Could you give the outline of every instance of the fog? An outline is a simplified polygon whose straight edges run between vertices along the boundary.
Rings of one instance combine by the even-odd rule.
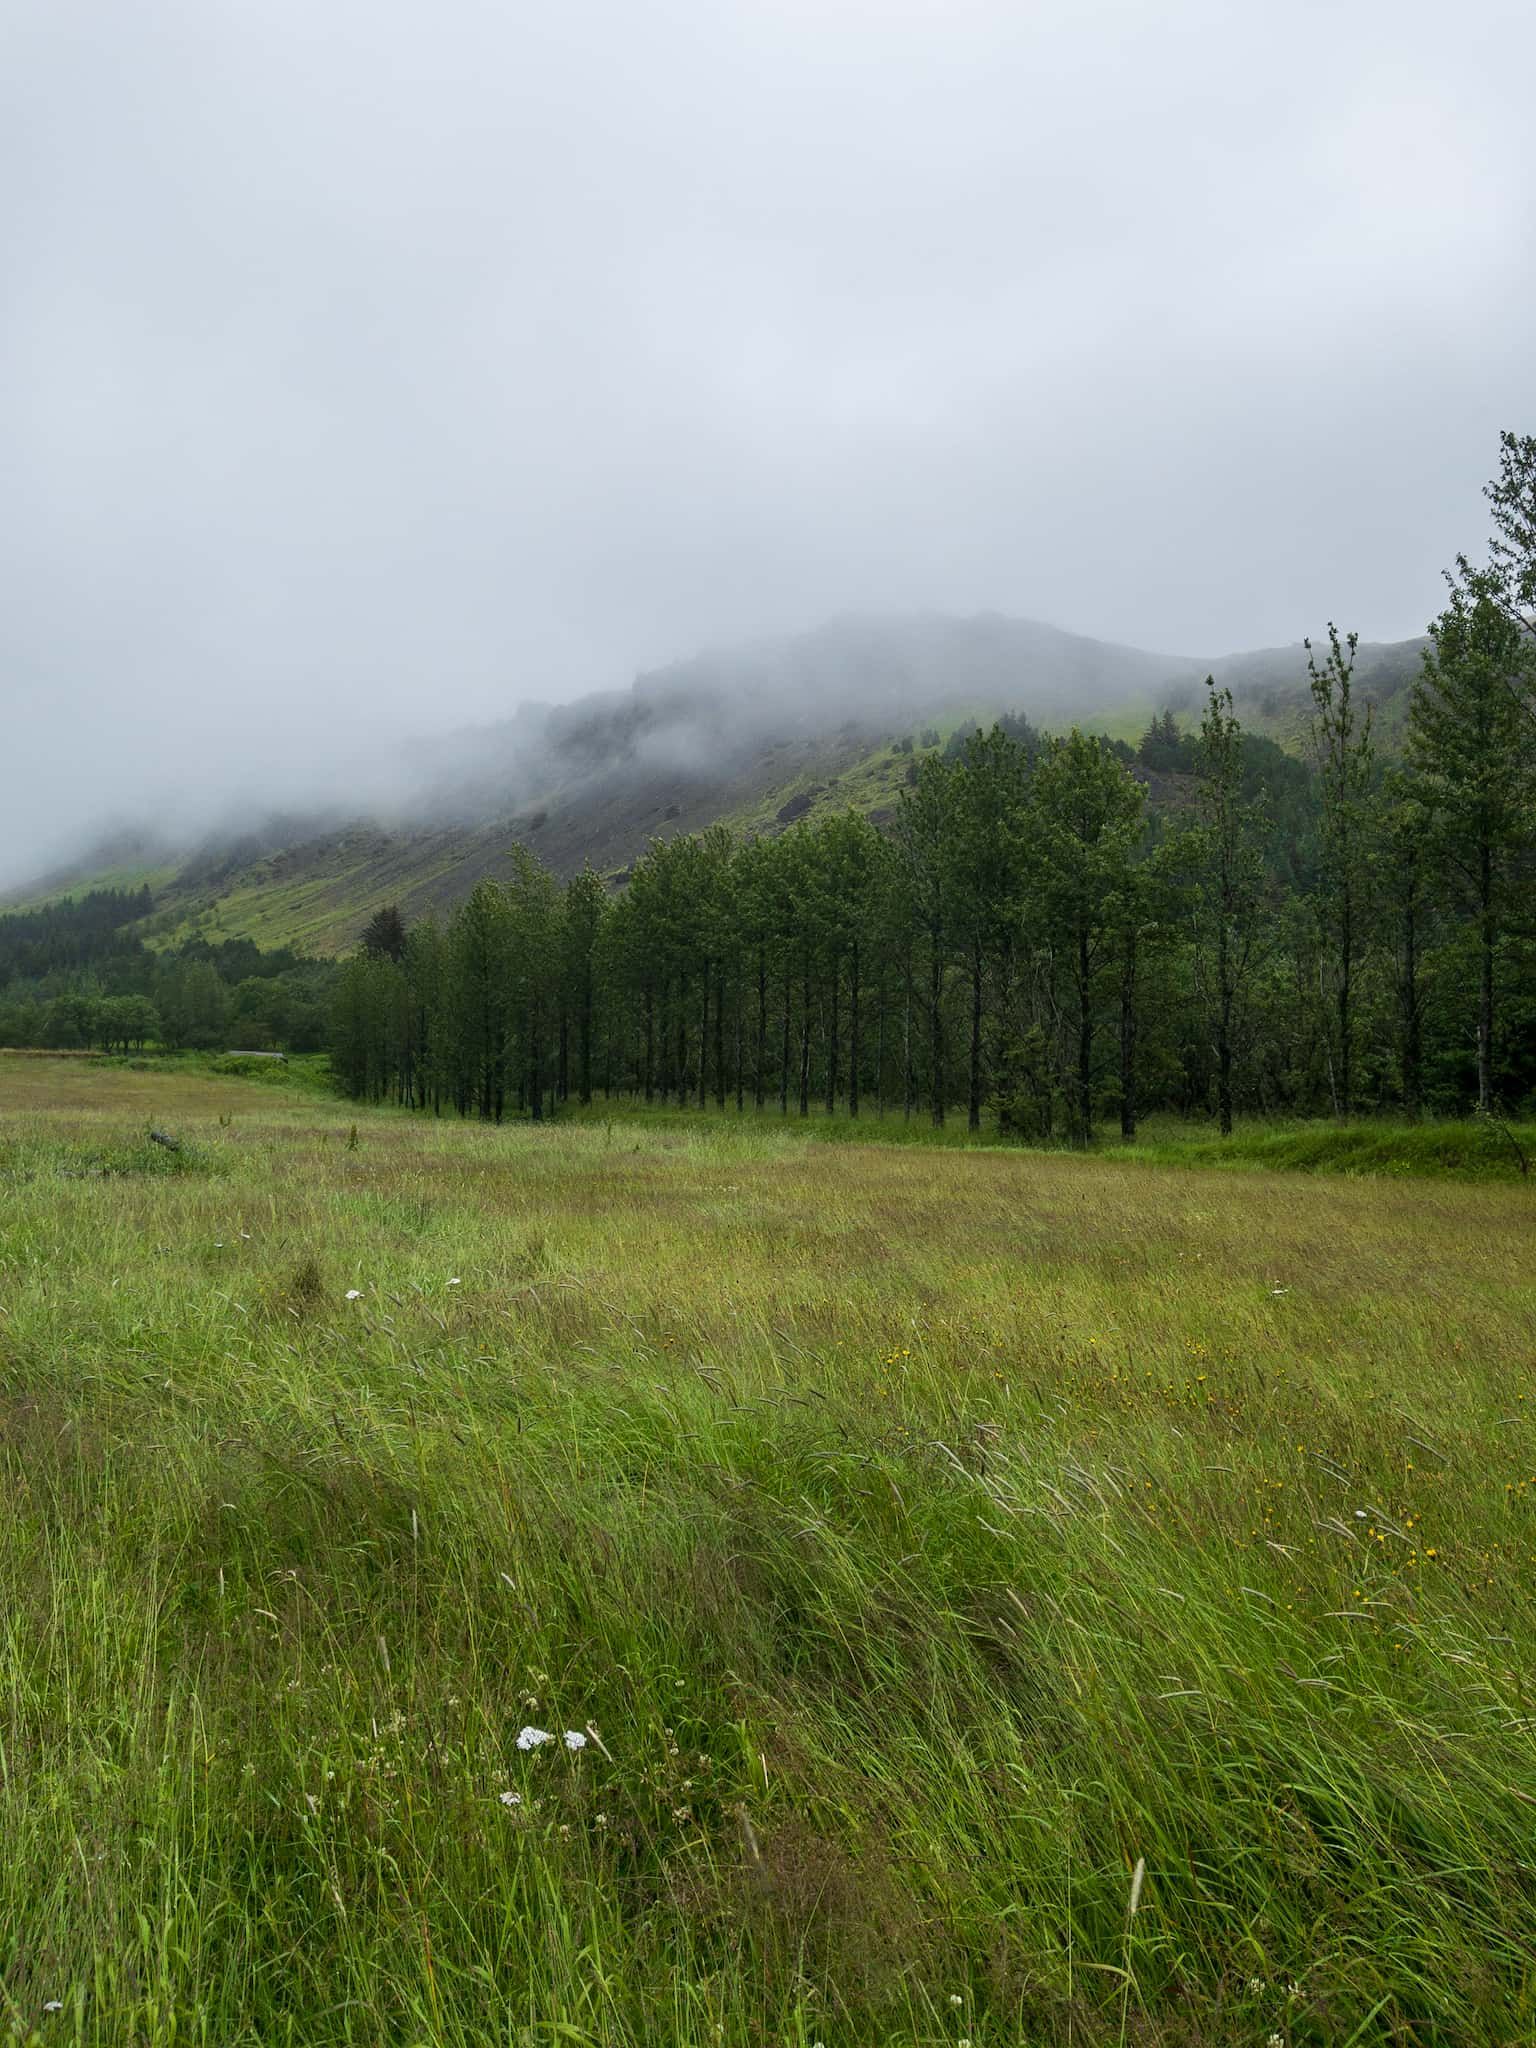
[[[569,0],[558,8],[501,0],[139,0],[3,0],[0,25],[0,880],[39,870],[63,846],[135,815],[176,830],[262,802],[347,804],[440,735],[604,688],[705,647],[792,632],[844,613],[1001,611],[1160,651],[1201,656],[1295,640],[1333,616],[1376,640],[1418,633],[1438,603],[1441,566],[1487,531],[1479,496],[1502,427],[1536,428],[1536,126],[1527,117],[1536,17],[1526,0],[1473,0],[1453,17],[1427,0],[1159,0]]]

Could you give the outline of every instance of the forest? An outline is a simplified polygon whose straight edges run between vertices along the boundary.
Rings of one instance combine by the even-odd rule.
[[[495,1120],[613,1096],[724,1108],[966,1119],[1022,1138],[1088,1141],[1107,1119],[1128,1137],[1151,1109],[1213,1116],[1224,1133],[1238,1114],[1514,1113],[1536,1097],[1536,438],[1505,434],[1489,498],[1495,530],[1486,562],[1458,559],[1398,744],[1388,751],[1354,682],[1356,636],[1335,630],[1306,650],[1311,716],[1304,760],[1243,731],[1229,692],[1211,683],[1196,732],[1160,713],[1134,751],[1080,731],[1041,737],[1019,718],[914,752],[908,782],[885,829],[853,812],[807,819],[774,838],[739,840],[723,827],[652,845],[616,899],[590,871],[562,887],[523,848],[507,882],[483,882],[443,925],[378,913],[337,988],[331,1050],[337,1079],[352,1096]]]
[[[151,892],[141,889],[102,889],[0,918],[0,1046],[128,1053],[153,1045],[169,1051],[245,1048],[319,1051],[325,1044],[336,972],[332,963],[302,959],[287,948],[263,950],[247,939],[194,939],[159,952],[146,945],[133,927],[151,913]]]

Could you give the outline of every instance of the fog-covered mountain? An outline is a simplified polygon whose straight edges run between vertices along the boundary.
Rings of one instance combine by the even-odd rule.
[[[378,904],[397,900],[411,915],[458,900],[482,876],[502,872],[509,846],[520,839],[563,876],[589,864],[618,883],[649,840],[724,820],[746,831],[771,832],[823,805],[851,803],[879,815],[894,805],[911,757],[898,749],[1010,711],[1049,730],[1078,723],[1133,740],[1152,712],[1168,707],[1196,716],[1206,673],[1231,686],[1245,724],[1295,745],[1306,725],[1306,657],[1299,646],[1216,658],[1169,656],[1098,641],[1033,621],[985,616],[843,617],[806,634],[708,652],[638,676],[631,687],[558,706],[524,705],[504,722],[438,734],[409,746],[360,747],[330,781],[274,810],[255,802],[172,829],[131,820],[90,836],[80,857],[10,893],[13,903],[106,883],[150,883],[156,901],[151,925],[169,933],[197,927],[329,950],[346,944]],[[1361,648],[1357,675],[1363,693],[1377,700],[1386,739],[1399,721],[1422,642]]]

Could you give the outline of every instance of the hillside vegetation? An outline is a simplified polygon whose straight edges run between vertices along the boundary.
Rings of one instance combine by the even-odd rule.
[[[1527,1189],[1199,1173],[1054,1155],[808,1144],[762,1124],[470,1127],[340,1106],[278,1086],[35,1059],[7,1063],[0,1112],[0,1467],[2,1475],[0,2006],[17,2036],[95,2044],[563,2041],[613,2048],[782,2044],[1349,2043],[1518,2041],[1536,2030],[1529,1948],[1536,1769],[1526,1675],[1536,1648],[1533,1230]]]

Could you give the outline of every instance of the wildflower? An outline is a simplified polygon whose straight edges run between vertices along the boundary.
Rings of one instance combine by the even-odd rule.
[[[552,1733],[532,1726],[525,1726],[519,1733],[516,1739],[518,1749],[525,1752],[530,1751],[553,1740]]]
[[[514,1809],[522,1805],[522,1795],[512,1790],[504,1790],[499,1795],[500,1804],[509,1809]]]
[[[45,2014],[60,2012],[63,2008],[62,2001],[54,1999],[45,2002],[42,2009]]]
[[[1264,1979],[1253,1977],[1248,1980],[1248,1990],[1251,1995],[1257,1995],[1264,1990]]]
[[[1284,2040],[1282,2034],[1277,2031],[1271,2033],[1267,2038],[1266,2048],[1284,2048]]]
[[[952,2007],[959,2007],[963,2005],[964,2001],[962,1994],[949,1994],[949,2002]]]
[[[586,1747],[588,1738],[584,1732],[567,1729],[564,1734],[564,1744],[570,1752],[578,1752]]]
[[[356,1289],[347,1290],[346,1297],[349,1301],[361,1298],[362,1290]]]

